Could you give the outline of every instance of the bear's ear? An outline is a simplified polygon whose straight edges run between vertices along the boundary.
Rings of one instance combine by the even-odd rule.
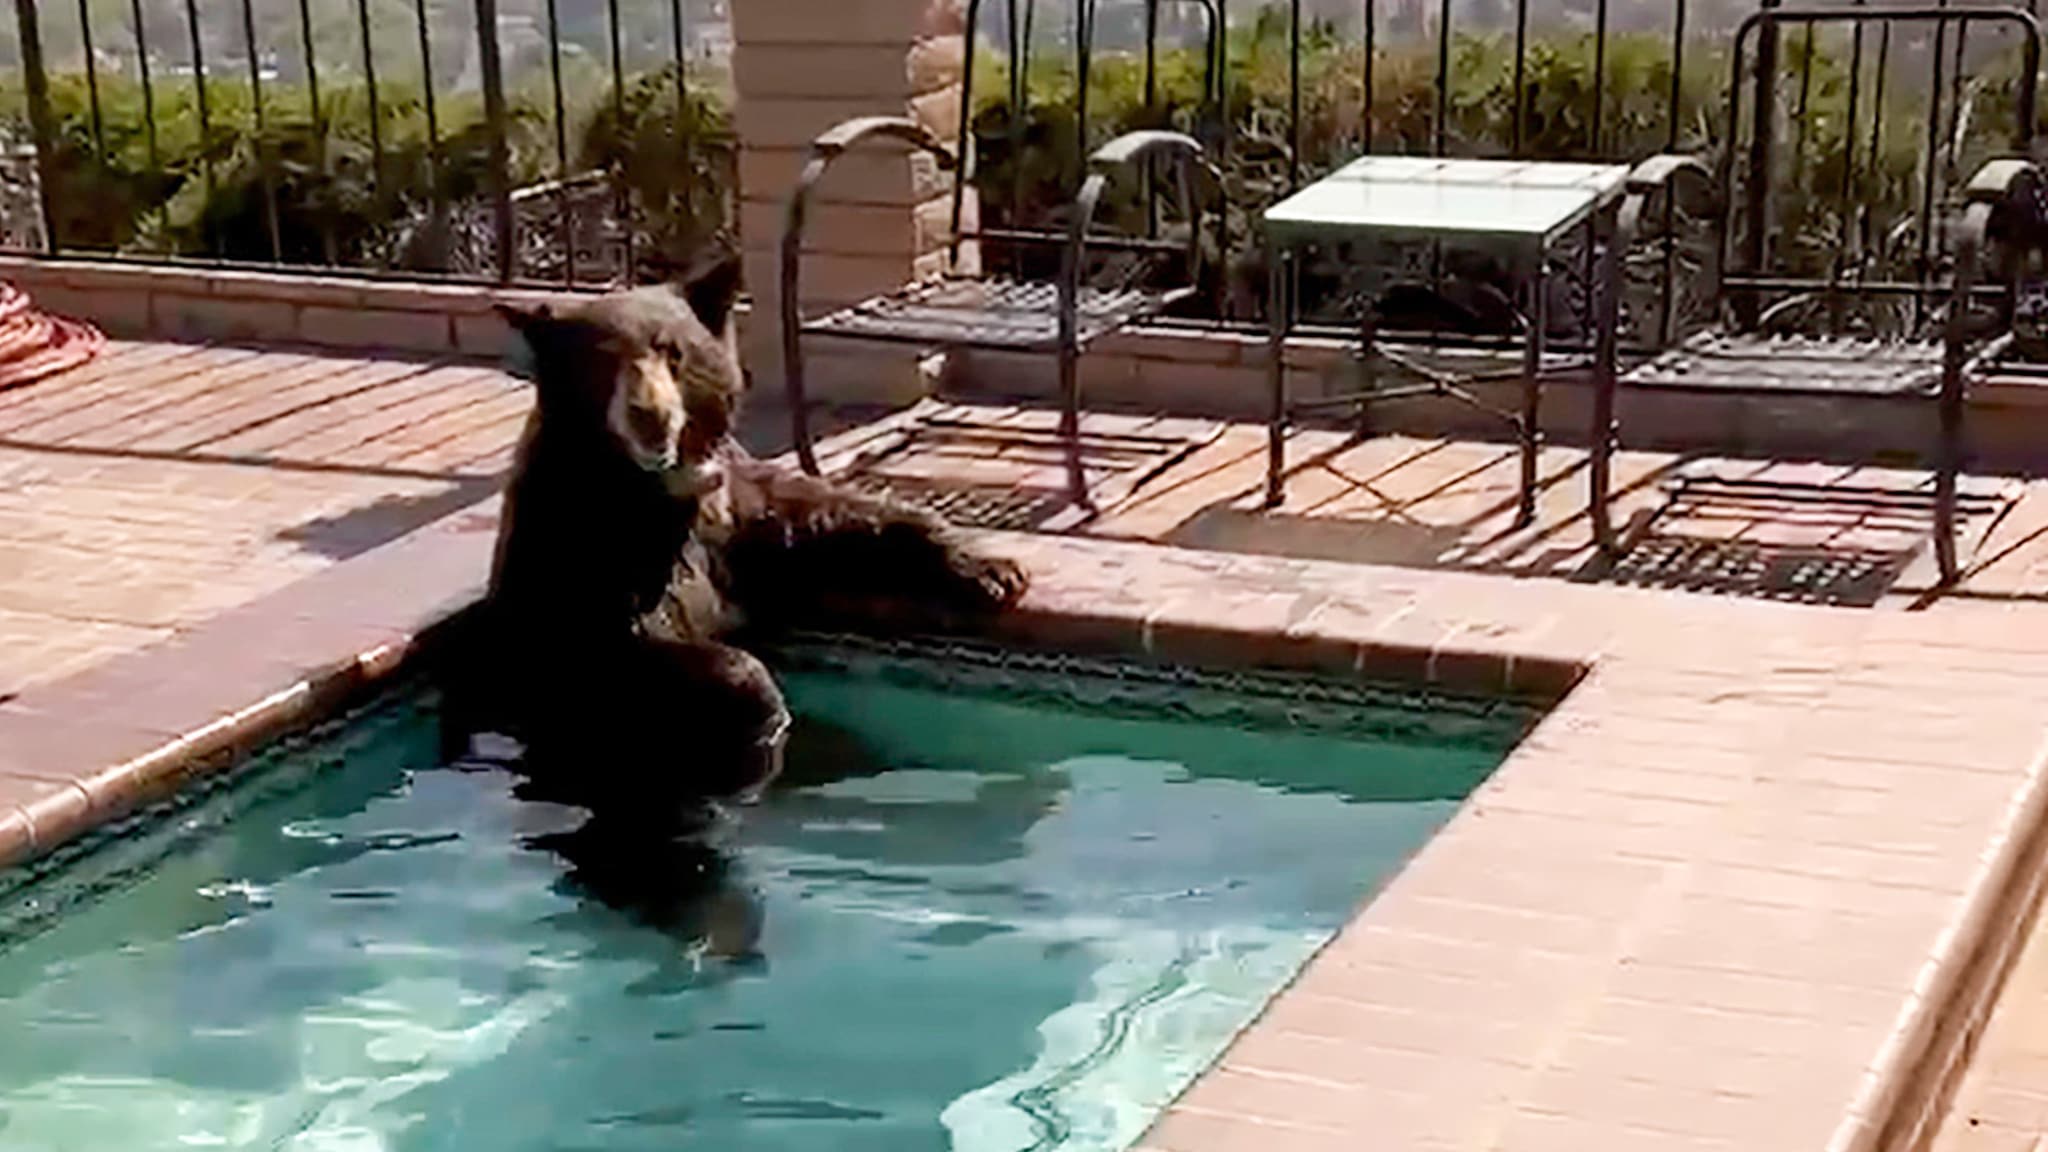
[[[544,302],[530,306],[503,301],[497,301],[492,304],[493,311],[516,332],[527,334],[537,327],[549,323],[554,318],[551,306]]]
[[[554,319],[552,308],[544,302],[530,307],[505,302],[495,302],[492,309],[513,330],[514,336],[505,355],[505,369],[510,376],[532,382],[538,382],[537,339]]]
[[[687,274],[677,288],[704,327],[715,336],[723,336],[728,328],[741,290],[742,262],[739,253],[728,248],[723,248],[718,254],[701,261]]]

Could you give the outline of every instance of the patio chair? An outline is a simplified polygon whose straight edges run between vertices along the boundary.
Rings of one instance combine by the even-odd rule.
[[[1661,243],[1661,270],[1654,315],[1633,326],[1647,356],[1622,373],[1611,341],[1597,355],[1590,480],[1592,525],[1601,552],[1613,562],[1629,551],[1613,525],[1612,461],[1620,442],[1616,411],[1618,386],[1677,393],[1923,400],[1932,405],[1933,493],[1820,485],[1803,493],[1770,481],[1754,482],[1775,496],[1904,504],[1916,514],[1931,507],[1934,546],[1943,588],[1958,580],[1959,483],[1966,460],[1965,415],[1969,390],[2010,347],[2022,259],[2042,246],[2044,210],[2042,170],[2034,163],[2036,86],[2043,42],[2039,22],[2023,10],[1990,7],[1896,8],[1768,7],[1745,18],[1736,35],[1727,122],[1738,137],[1719,159],[1666,154],[1643,161],[1630,174],[1615,242],[1602,258],[1619,263],[1646,232]],[[1867,25],[1912,25],[1933,40],[1928,139],[1912,241],[1890,254],[1854,235],[1848,223],[1858,166],[1856,132],[1849,132],[1841,192],[1842,220],[1831,267],[1823,278],[1771,264],[1776,239],[1770,183],[1774,167],[1778,32],[1824,24],[1851,24],[1859,57]],[[2015,27],[2023,47],[2010,154],[1986,159],[1970,178],[1939,187],[1944,167],[1958,173],[1965,109],[1960,67],[1944,93],[1943,62],[1952,47],[1959,62],[1970,26],[2003,23]],[[1688,198],[1714,233],[1696,262],[1704,325],[1677,335],[1676,213]],[[1747,138],[1739,138],[1746,60],[1753,45],[1755,64]],[[1601,306],[1614,316],[1621,292],[1607,292]],[[1853,81],[1847,123],[1860,125]],[[1945,143],[1936,131],[1953,119]]]
[[[1078,360],[1093,343],[1131,324],[1160,315],[1194,296],[1202,279],[1203,197],[1220,194],[1223,176],[1204,145],[1192,135],[1160,129],[1132,130],[1085,154],[1089,71],[1094,25],[1094,0],[1076,6],[1083,178],[1062,228],[969,230],[964,223],[965,189],[973,177],[974,50],[967,53],[959,125],[960,155],[925,127],[905,117],[860,117],[843,122],[817,138],[787,204],[781,247],[780,333],[795,449],[802,469],[816,476],[820,471],[807,420],[804,337],[812,336],[949,351],[966,349],[1050,354],[1057,357],[1060,405],[1058,435],[1063,451],[1067,499],[1084,510],[1095,510],[1083,464]],[[900,142],[929,154],[954,180],[946,268],[942,273],[821,316],[801,315],[802,245],[813,190],[837,159],[870,140]],[[1147,219],[1144,236],[1098,231],[1095,220],[1113,180],[1134,179],[1144,187]],[[1056,274],[1033,277],[1022,259],[988,260],[1007,269],[984,274],[961,259],[963,245],[1015,249],[1053,245],[1060,254]],[[1010,0],[1011,142],[1020,146],[1028,36],[1020,35],[1018,4]],[[1170,167],[1186,243],[1160,238],[1151,186],[1160,166]],[[1193,0],[1208,16],[1204,97],[1213,101],[1221,94],[1221,20],[1214,0]],[[1117,252],[1136,259],[1113,284],[1089,273],[1090,256]],[[981,0],[969,0],[966,16],[970,40],[979,20]],[[1160,5],[1192,0],[1148,0],[1147,15],[1154,29]],[[1183,262],[1178,276],[1160,265],[1169,259]],[[1220,237],[1225,221],[1219,205],[1216,217]]]

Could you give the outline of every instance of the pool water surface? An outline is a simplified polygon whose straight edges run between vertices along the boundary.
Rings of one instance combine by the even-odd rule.
[[[784,680],[797,719],[787,780],[760,805],[661,852],[579,811],[520,796],[515,776],[488,762],[439,763],[432,694],[409,690],[267,755],[232,782],[0,889],[0,1139],[9,1152],[272,1148],[304,1152],[921,1152],[1117,1152],[1144,1128],[1498,764],[1531,717],[1486,701],[1414,706],[1285,684],[1164,678],[1072,663],[1021,670],[955,656],[915,659],[849,646],[792,659]]]

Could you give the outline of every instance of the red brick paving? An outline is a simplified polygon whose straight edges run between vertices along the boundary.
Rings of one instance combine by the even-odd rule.
[[[1916,1147],[1958,1046],[1933,1026],[1997,974],[1978,960],[2019,937],[2011,881],[2037,873],[2048,710],[2048,622],[2033,605],[2048,511],[2032,492],[1989,531],[1967,591],[1922,611],[1856,611],[1570,583],[1587,556],[1581,458],[1551,450],[1538,524],[1512,529],[1513,472],[1500,446],[1302,434],[1288,507],[1260,513],[1264,430],[1240,426],[1151,482],[1080,535],[990,536],[1033,568],[1039,583],[1015,625],[1038,643],[1147,645],[1162,658],[1300,663],[1472,689],[1570,694],[1459,814],[1146,1137],[1153,1152],[1359,1148],[1867,1150]],[[0,811],[0,852],[44,847],[189,769],[150,750],[175,733],[197,757],[258,732],[251,717],[301,715],[331,686],[386,664],[420,625],[475,591],[491,544],[490,514],[442,515],[488,492],[521,417],[523,394],[499,375],[469,367],[310,359],[300,352],[123,346],[73,377],[0,397],[0,697]],[[2038,940],[2026,948],[1942,1141],[1991,1151],[2020,1146],[2048,1120],[2038,1083],[2048,972]],[[933,475],[1049,476],[1036,454],[991,459],[950,450],[908,460]],[[1813,531],[1812,511],[1757,508],[1723,516],[1740,536]],[[1625,511],[1647,510],[1668,457],[1627,456]],[[858,431],[822,453],[844,463]],[[1819,523],[1837,541],[1868,526]]]
[[[510,439],[527,403],[525,391],[497,372],[468,365],[323,357],[299,351],[115,343],[103,359],[64,377],[0,395],[0,696],[13,694],[155,642],[328,566],[371,542],[404,534],[464,495],[480,500],[494,488],[495,448],[463,439],[487,419],[499,442]]]

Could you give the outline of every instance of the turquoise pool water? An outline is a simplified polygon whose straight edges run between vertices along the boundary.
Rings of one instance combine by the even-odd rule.
[[[798,720],[787,787],[707,834],[716,850],[685,845],[646,860],[574,811],[516,796],[514,777],[489,764],[438,764],[431,695],[408,692],[270,755],[227,787],[135,826],[0,893],[0,1146],[12,1152],[286,1149],[292,1152],[826,1152],[1101,1150],[1123,1149],[1355,910],[1440,826],[1525,728],[1525,713],[1482,703],[1415,709],[1294,684],[1180,680],[1070,664],[1031,669],[836,648],[797,659],[785,679]]]

